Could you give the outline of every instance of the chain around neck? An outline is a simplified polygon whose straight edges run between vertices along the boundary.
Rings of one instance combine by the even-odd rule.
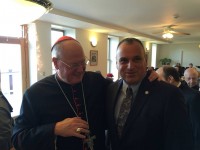
[[[74,113],[77,117],[79,117],[72,105],[64,91],[59,82],[57,78],[57,72],[55,75],[55,79],[58,86],[63,95],[67,101]],[[84,108],[85,112],[86,120],[88,123],[89,126],[87,111],[86,103],[85,98],[83,87],[82,80],[81,82],[81,87],[83,98],[84,104]]]

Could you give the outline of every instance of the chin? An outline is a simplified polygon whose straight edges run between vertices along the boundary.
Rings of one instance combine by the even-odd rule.
[[[126,81],[126,83],[130,85],[135,84],[139,82],[139,79],[133,78],[128,78]]]

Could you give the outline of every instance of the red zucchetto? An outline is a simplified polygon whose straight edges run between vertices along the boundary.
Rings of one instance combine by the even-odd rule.
[[[108,77],[114,77],[112,73],[108,73],[107,76]]]
[[[55,45],[63,41],[68,40],[74,40],[78,42],[79,43],[77,40],[69,36],[63,36],[59,38],[54,44],[51,49],[51,51],[52,51]]]

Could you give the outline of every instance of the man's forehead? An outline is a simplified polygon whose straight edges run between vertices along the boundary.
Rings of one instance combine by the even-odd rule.
[[[81,45],[79,45],[81,44],[75,41],[71,40],[69,41],[62,41],[64,42],[60,44],[63,44],[61,45],[63,50],[66,51],[68,51],[73,52],[78,50],[79,52],[81,50],[82,52],[83,49]]]
[[[193,72],[188,72],[187,75],[190,76],[198,76],[198,74],[196,72],[192,71]]]
[[[199,78],[195,75],[189,75],[191,76],[187,76],[187,78]]]

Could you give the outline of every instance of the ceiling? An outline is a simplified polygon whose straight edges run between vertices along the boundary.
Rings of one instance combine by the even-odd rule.
[[[164,44],[173,43],[200,43],[200,0],[50,0],[53,4],[53,9],[49,13],[42,16],[39,20],[51,22],[58,25],[62,25],[67,27],[80,28],[97,32],[104,33],[115,36],[131,36],[139,38],[143,41],[148,41],[152,43]],[[181,32],[190,33],[190,35],[174,35],[173,41],[164,40],[161,33],[166,25],[177,25],[173,27],[176,30]],[[159,34],[155,34],[155,32],[160,32]]]

